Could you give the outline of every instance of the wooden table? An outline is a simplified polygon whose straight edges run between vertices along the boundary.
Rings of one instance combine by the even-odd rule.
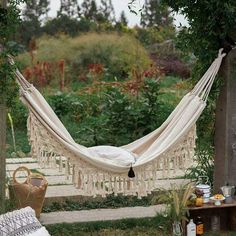
[[[204,223],[204,232],[209,231],[211,231],[211,221],[214,216],[219,216],[220,218],[220,230],[226,231],[230,230],[231,231],[236,231],[236,200],[234,200],[233,203],[227,204],[223,203],[219,206],[215,206],[214,203],[207,203],[200,207],[189,207],[190,219],[196,220],[196,219],[199,215],[202,219]]]

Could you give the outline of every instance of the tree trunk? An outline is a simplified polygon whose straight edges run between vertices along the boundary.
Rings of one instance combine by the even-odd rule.
[[[1,7],[6,8],[7,6],[7,0],[2,0],[0,1]]]
[[[3,213],[5,210],[5,200],[6,180],[5,182],[6,176],[6,166],[5,162],[6,158],[6,107],[4,102],[2,101],[0,101],[0,213]]]
[[[224,60],[221,69],[220,73],[224,80],[224,84],[222,88],[218,99],[216,113],[216,121],[215,144],[214,174],[214,192],[220,192],[220,187],[226,184],[232,185],[236,185],[236,49],[232,49]]]
[[[1,94],[0,101],[0,214],[5,212],[5,204],[6,176],[6,107],[4,98],[4,94]],[[0,3],[1,3],[1,7],[6,8],[7,6],[7,0],[1,0]],[[0,49],[1,51],[1,47]]]

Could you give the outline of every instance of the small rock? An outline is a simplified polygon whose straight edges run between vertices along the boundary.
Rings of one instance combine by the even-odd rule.
[[[25,153],[21,151],[17,151],[17,156],[21,158],[22,158],[26,157]]]
[[[14,152],[12,152],[11,155],[12,158],[17,158],[17,154]]]

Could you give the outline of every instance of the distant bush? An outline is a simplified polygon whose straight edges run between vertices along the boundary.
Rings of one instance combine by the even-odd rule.
[[[151,27],[145,28],[135,27],[134,30],[134,34],[135,34],[137,39],[146,47],[148,47],[152,45],[157,43],[161,43],[167,40],[169,40],[175,38],[175,36],[176,32],[174,27],[161,27],[161,25],[158,29],[155,27]]]
[[[157,43],[150,45],[149,45],[148,49],[150,53],[151,58],[160,69],[163,74],[168,75],[178,76],[182,78],[188,78],[190,77],[191,67],[191,63],[186,63],[184,59],[185,59],[184,55],[177,49],[176,48],[174,40],[167,40],[161,43]]]
[[[55,38],[47,36],[42,37],[36,41],[37,46],[37,50],[31,53],[32,57],[27,53],[20,55],[18,59],[23,69],[30,68],[35,64],[45,62],[55,62],[64,59],[65,61],[65,75],[67,83],[72,80],[74,81],[78,79],[83,80],[88,79],[88,75],[91,65],[98,64],[102,65],[104,74],[106,73],[106,77],[109,78],[125,79],[129,76],[134,68],[139,68],[139,70],[146,70],[150,64],[150,60],[147,52],[135,38],[127,35],[119,35],[115,33],[106,34],[89,33],[75,38],[66,37],[62,35]]]

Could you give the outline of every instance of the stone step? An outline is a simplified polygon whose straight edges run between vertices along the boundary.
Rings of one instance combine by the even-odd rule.
[[[55,185],[72,185],[72,176],[69,176],[69,179],[66,179],[68,178],[62,175],[60,176],[47,176],[45,177],[48,182],[49,187],[50,186]],[[22,175],[21,176],[16,178],[16,180],[20,183],[24,182],[25,179],[26,181],[26,177]]]
[[[35,163],[37,162],[36,159],[30,157],[26,157],[24,158],[7,158],[6,161],[7,164],[22,163]]]
[[[64,172],[65,174],[64,167],[60,172],[58,168],[50,169],[52,168],[40,168],[38,164],[36,163],[29,163],[25,165],[19,164],[8,164],[6,167],[6,172],[8,177],[12,177],[13,175],[13,173],[18,167],[23,166],[27,167],[28,169],[34,171],[32,172],[36,172],[40,173],[45,176],[65,176]],[[17,175],[17,176],[22,177],[26,176],[26,173],[28,172],[23,171],[19,171]]]
[[[6,169],[7,167],[7,171],[13,171],[17,169],[19,167],[24,166],[28,168],[29,169],[38,169],[40,168],[38,164],[39,163],[10,163],[12,164],[7,164]]]
[[[129,207],[113,209],[95,209],[91,210],[71,211],[63,211],[47,213],[42,213],[40,217],[40,219],[41,223],[45,225],[65,223],[72,223],[87,222],[100,221],[117,220],[121,219],[138,218],[153,217],[158,213],[156,212],[161,212],[165,210],[165,205],[152,205],[154,206],[142,207]]]

